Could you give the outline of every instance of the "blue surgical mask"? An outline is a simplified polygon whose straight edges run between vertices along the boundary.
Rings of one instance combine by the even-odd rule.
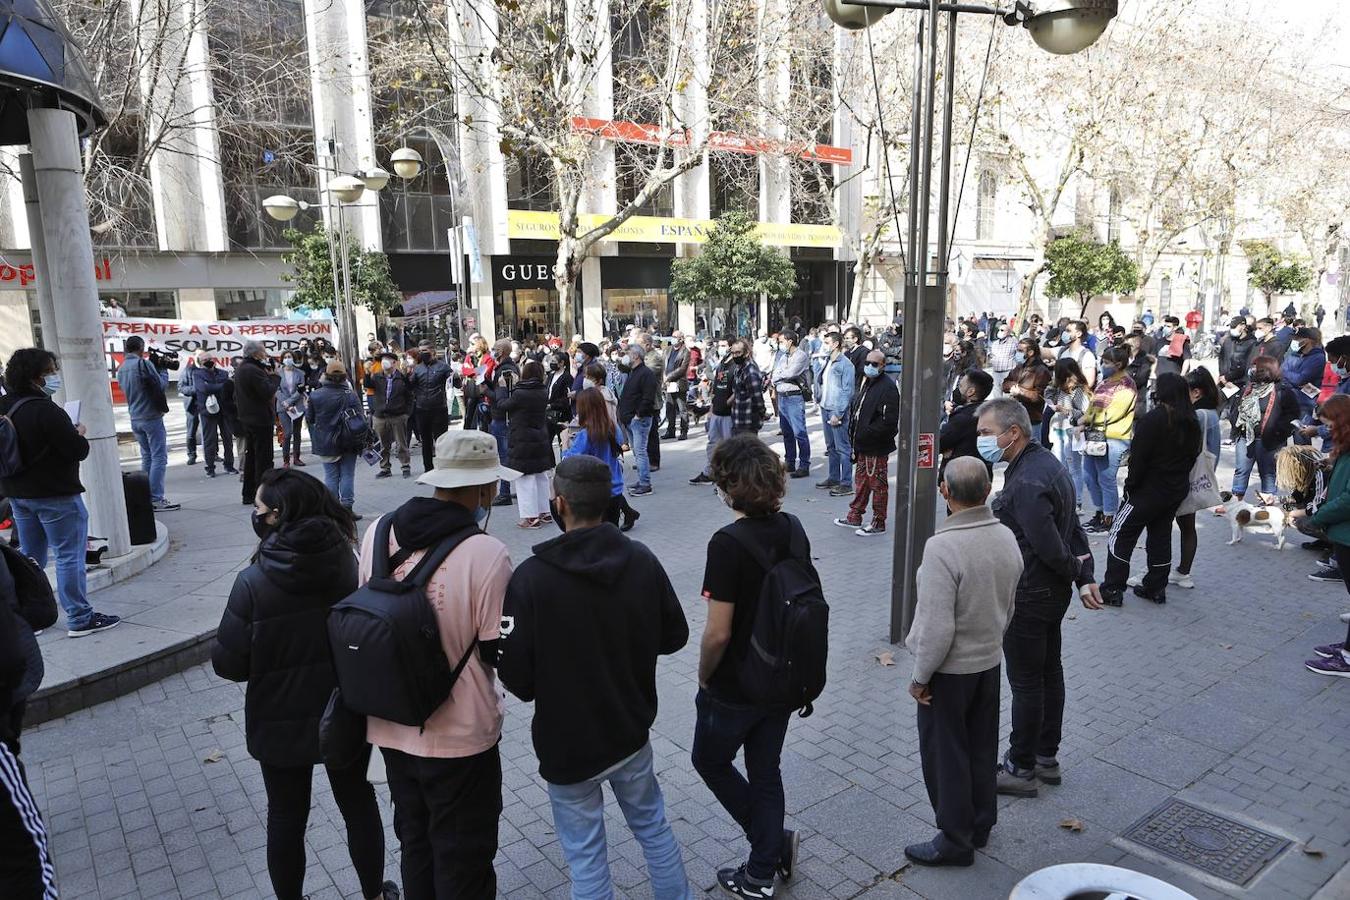
[[[1015,362],[1020,365],[1026,363],[1026,354],[1021,351],[1017,351],[1014,355]]]
[[[62,376],[58,373],[44,375],[42,389],[46,395],[53,395],[59,391],[63,385]]]
[[[998,435],[978,435],[977,440],[977,450],[983,459],[992,464],[1002,461],[1005,449],[998,445]]]
[[[583,353],[578,353],[574,356],[574,360],[577,365],[581,365],[586,362],[587,358]]]
[[[293,358],[287,357],[283,359],[284,366],[289,367],[293,367],[295,363]]]
[[[1350,370],[1347,369],[1333,362],[1331,365],[1332,370],[1338,377],[1343,379],[1348,375],[1350,375]]]
[[[1116,373],[1117,367],[1110,365],[1102,365],[1101,370],[1103,378],[1110,378]]]
[[[490,515],[491,509],[492,508],[479,506],[475,509],[474,514],[475,522],[480,525],[485,525],[486,521]]]
[[[865,377],[874,378],[879,377],[880,371],[878,366],[869,363],[864,365],[863,369]]]

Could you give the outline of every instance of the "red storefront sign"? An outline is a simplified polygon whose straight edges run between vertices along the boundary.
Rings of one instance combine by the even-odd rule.
[[[921,469],[930,469],[935,467],[934,438],[934,433],[919,433],[917,449],[918,461],[917,466]]]
[[[750,154],[777,152],[791,153],[805,159],[831,164],[852,165],[852,152],[849,148],[818,144],[780,143],[764,137],[726,132],[711,132],[707,144],[709,150]],[[689,146],[688,132],[683,131],[662,132],[660,126],[585,117],[574,117],[571,124],[574,131],[620,142],[667,146],[677,148]]]
[[[25,287],[37,281],[34,265],[30,263],[19,265],[0,263],[0,282],[12,282],[17,280],[20,287]],[[100,281],[108,281],[112,279],[110,259],[106,257],[95,263],[94,268],[96,279]]]

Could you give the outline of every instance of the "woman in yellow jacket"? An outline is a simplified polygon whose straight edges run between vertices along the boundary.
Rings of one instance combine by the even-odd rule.
[[[1133,436],[1134,417],[1137,400],[1137,386],[1125,372],[1131,351],[1125,346],[1113,346],[1103,352],[1101,360],[1101,377],[1096,387],[1089,407],[1080,422],[1084,427],[1083,476],[1093,503],[1098,511],[1085,527],[1087,532],[1100,533],[1110,532],[1119,504],[1117,477],[1119,468]]]

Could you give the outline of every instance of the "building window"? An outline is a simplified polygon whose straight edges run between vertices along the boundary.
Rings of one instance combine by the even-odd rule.
[[[833,167],[802,159],[792,159],[790,163],[791,181],[790,185],[791,203],[791,222],[810,224],[828,224],[833,221],[834,199],[833,195],[834,183]]]
[[[557,209],[557,205],[551,166],[547,159],[537,153],[523,152],[506,156],[505,164],[507,187],[507,209],[542,211],[553,211]]]
[[[1120,228],[1122,213],[1122,193],[1119,186],[1113,185],[1110,191],[1109,201],[1107,242],[1117,242],[1120,238]]]
[[[91,234],[95,247],[118,248],[152,248],[157,246],[157,241],[151,184],[141,167],[143,156],[143,125],[140,115],[129,114],[118,119],[113,126],[98,137],[87,180],[89,187]]]
[[[456,225],[448,164],[442,152],[439,136],[423,135],[409,138],[401,144],[422,154],[423,168],[418,177],[408,180],[396,177],[378,194],[385,251],[445,251],[449,249],[448,229]],[[396,148],[390,147],[385,157]]]
[[[1172,314],[1172,280],[1170,276],[1164,275],[1161,279],[1160,283],[1159,300],[1159,310],[1163,315]]]
[[[976,240],[988,241],[993,239],[995,226],[995,210],[997,195],[997,177],[991,170],[983,170],[980,175],[978,183],[977,199]]]
[[[732,210],[741,210],[756,220],[759,215],[759,159],[754,154],[724,153],[709,153],[710,203],[710,214],[715,219]]]
[[[114,299],[124,309],[128,317],[163,318],[178,318],[178,307],[176,291],[132,291],[99,291],[100,300]]]
[[[666,149],[662,160],[660,148],[643,145],[630,145],[620,144],[615,147],[616,183],[616,202],[620,210],[636,202],[645,185],[649,174],[657,168],[659,158],[661,164],[668,167],[671,163],[671,150]],[[673,212],[673,183],[668,181],[657,189],[645,202],[637,206],[636,214],[654,216],[671,216]]]
[[[218,318],[225,321],[267,318],[284,318],[287,312],[285,301],[292,291],[281,289],[236,289],[232,290],[216,289],[215,296]]]

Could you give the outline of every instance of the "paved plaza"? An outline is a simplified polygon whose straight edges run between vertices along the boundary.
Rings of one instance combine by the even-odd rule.
[[[1350,684],[1304,671],[1311,646],[1344,637],[1336,614],[1350,607],[1342,586],[1308,581],[1313,558],[1294,543],[1281,553],[1264,534],[1229,548],[1227,523],[1202,513],[1195,591],[1173,588],[1161,608],[1128,596],[1124,609],[1090,612],[1075,604],[1065,623],[1065,665],[1068,687],[1062,787],[1043,787],[1038,800],[1000,800],[999,823],[971,869],[918,870],[905,862],[903,846],[932,836],[932,814],[920,775],[908,653],[887,643],[891,572],[891,538],[863,538],[831,524],[847,503],[812,488],[824,464],[817,456],[812,480],[791,480],[786,509],[802,517],[832,606],[829,684],[813,716],[790,725],[783,763],[790,825],[805,835],[797,877],[779,896],[798,898],[1002,898],[1025,873],[1070,860],[1116,863],[1163,877],[1198,897],[1346,898],[1350,855]],[[244,747],[243,686],[219,681],[208,666],[196,666],[113,701],[35,727],[23,736],[24,760],[53,837],[56,864],[64,898],[271,897],[265,858],[265,798],[259,769]],[[657,550],[682,600],[693,634],[690,644],[658,666],[661,708],[651,738],[668,809],[694,885],[713,890],[715,869],[744,859],[747,845],[690,766],[698,640],[705,614],[699,594],[707,536],[730,519],[710,490],[685,484],[702,463],[704,445],[698,428],[687,442],[665,444],[653,495],[633,501],[644,515],[631,536]],[[236,480],[184,468],[180,442],[169,477],[169,495],[184,508],[161,516],[173,534],[172,550],[153,570],[95,595],[97,609],[132,617],[121,628],[78,642],[81,648],[154,640],[154,631],[218,618],[232,581],[255,545]],[[568,879],[529,739],[530,707],[511,699],[503,737],[504,802],[497,869],[501,894],[514,898],[567,897]],[[1291,844],[1244,889],[1226,885],[1120,838],[1123,831],[1173,796],[1283,837]],[[341,823],[324,778],[316,780],[306,892],[315,900],[360,896]],[[641,852],[610,803],[611,864],[622,896],[650,897]],[[370,469],[359,473],[357,509],[368,518],[425,489],[398,478],[378,482]],[[489,525],[518,562],[555,530],[519,531],[514,509],[495,508]],[[387,826],[388,875],[397,879],[397,843]],[[383,814],[390,821],[386,788],[379,786]],[[1093,538],[1102,573],[1102,539]],[[816,425],[813,452],[823,445]]]

